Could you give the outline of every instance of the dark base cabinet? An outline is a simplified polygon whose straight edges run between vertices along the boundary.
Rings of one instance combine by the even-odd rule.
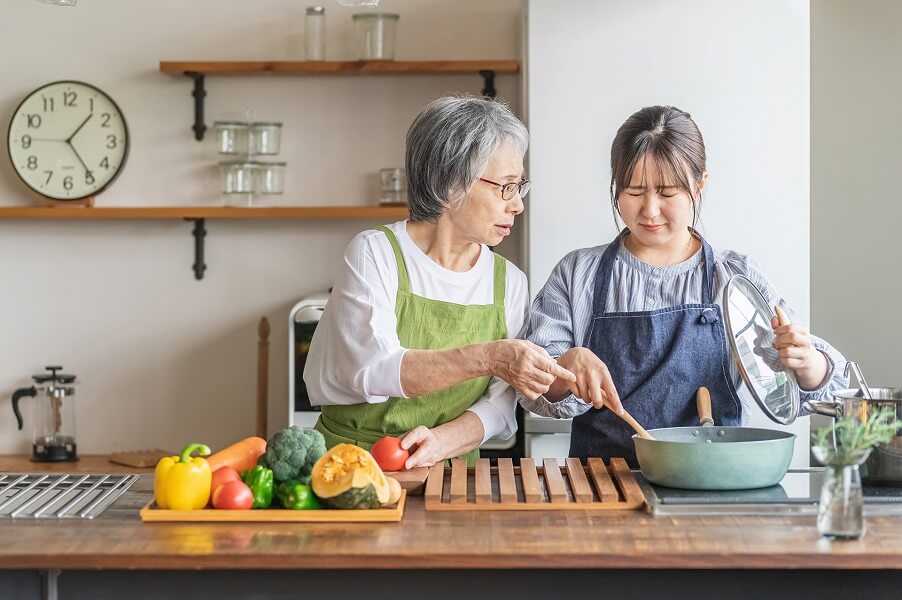
[[[623,570],[609,569],[587,570],[473,570],[419,569],[415,570],[165,571],[64,571],[58,575],[58,598],[62,600],[101,600],[105,599],[152,600],[294,599],[319,599],[364,598],[368,600],[398,600],[402,598],[519,600],[523,598],[562,599],[566,600],[612,598],[619,600],[677,599],[706,600],[767,600],[816,598],[820,600],[854,600],[898,598],[902,587],[902,571],[742,570]],[[0,571],[0,598],[20,600],[45,598],[41,575],[35,572]]]

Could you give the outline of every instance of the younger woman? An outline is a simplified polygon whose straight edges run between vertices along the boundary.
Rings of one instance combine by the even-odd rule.
[[[624,457],[635,467],[636,461],[631,430],[613,411],[627,410],[647,429],[698,424],[694,395],[704,385],[711,393],[715,424],[737,426],[747,421],[752,403],[746,393],[737,394],[738,381],[725,336],[721,306],[722,292],[732,274],[744,274],[759,288],[770,305],[780,305],[793,320],[793,313],[749,257],[729,250],[715,251],[695,230],[702,193],[708,177],[703,137],[688,113],[673,107],[655,105],[636,112],[618,129],[611,151],[611,199],[614,210],[626,226],[610,244],[577,250],[562,259],[533,303],[528,339],[544,349],[576,377],[576,383],[557,380],[543,397],[519,399],[524,408],[540,415],[573,419],[570,457]],[[846,385],[842,376],[845,359],[826,342],[810,335],[806,328],[797,324],[781,326],[774,322],[775,347],[784,366],[794,371],[801,388],[802,401],[819,398]]]

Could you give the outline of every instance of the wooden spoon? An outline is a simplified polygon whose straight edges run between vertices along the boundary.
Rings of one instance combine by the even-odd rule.
[[[627,423],[641,438],[654,441],[656,439],[632,417],[626,409],[623,409],[623,413],[618,415],[621,419]]]

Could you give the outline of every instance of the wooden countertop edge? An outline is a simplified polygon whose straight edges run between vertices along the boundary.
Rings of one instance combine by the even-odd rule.
[[[610,555],[591,556],[493,555],[489,560],[486,556],[436,555],[419,554],[388,556],[336,555],[332,556],[301,556],[295,557],[236,554],[232,555],[115,555],[22,555],[16,556],[0,555],[0,570],[22,569],[185,570],[265,570],[310,569],[345,570],[362,569],[475,569],[482,570],[505,569],[643,569],[654,570],[667,569],[720,570],[724,569],[763,570],[815,569],[846,570],[902,569],[902,557],[895,554],[775,554],[724,554]]]

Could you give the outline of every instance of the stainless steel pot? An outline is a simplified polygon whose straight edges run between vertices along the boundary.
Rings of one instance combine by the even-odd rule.
[[[861,390],[857,388],[841,390],[833,394],[834,400],[830,402],[806,402],[802,406],[810,412],[832,417],[850,415],[861,421],[865,420],[876,410],[892,410],[898,420],[902,415],[902,388],[878,388],[870,387],[871,399],[863,398]],[[885,485],[902,485],[902,428],[889,443],[876,447],[872,452],[862,468],[863,481],[870,484]]]

